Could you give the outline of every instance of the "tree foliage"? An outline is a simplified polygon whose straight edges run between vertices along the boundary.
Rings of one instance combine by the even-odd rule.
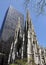
[[[46,6],[46,0],[24,0],[24,2],[25,8],[26,8],[30,7],[35,9],[36,13],[41,14],[46,12],[46,8],[45,10]],[[29,7],[29,5],[30,5],[30,6]]]
[[[27,8],[32,7],[29,9],[31,9],[37,13],[38,15],[41,14],[46,14],[46,0],[22,0],[25,2],[23,3],[24,5],[25,10],[27,10]]]
[[[46,0],[24,0],[24,5],[25,9],[26,9],[30,7],[32,8],[30,9],[32,9],[38,14],[45,14],[46,12]]]
[[[16,60],[14,64],[9,64],[12,65],[27,65],[26,62],[27,64],[27,60],[26,59],[22,60],[24,59],[20,59]]]
[[[29,63],[28,64],[27,59],[18,59],[15,61],[16,62],[9,65],[31,65],[31,62]],[[30,57],[30,60],[32,60],[32,65],[37,65],[35,63]]]

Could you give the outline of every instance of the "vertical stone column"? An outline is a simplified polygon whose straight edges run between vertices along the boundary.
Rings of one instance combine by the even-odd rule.
[[[37,44],[35,43],[34,47],[35,45],[34,50],[34,60],[37,65],[39,64],[39,57],[37,49]],[[36,59],[37,59],[37,60],[36,61]]]
[[[14,43],[12,55],[12,62],[14,63],[16,59],[16,52],[17,50],[16,49],[17,37]]]
[[[13,46],[11,54],[11,63],[14,63],[16,59],[16,47],[17,39],[16,37],[15,42],[13,42]]]
[[[46,49],[44,49],[44,55],[45,63],[46,65]]]
[[[31,35],[32,36],[30,31],[28,29],[28,39],[27,50],[27,56],[28,64],[31,64],[32,65],[32,41],[31,37],[32,39]]]
[[[8,64],[13,63],[15,62],[16,50],[16,49],[17,37],[15,41],[16,42],[12,42],[10,51],[8,60]]]
[[[24,39],[25,35],[23,33],[23,37],[22,48],[22,52],[21,57],[23,60],[24,55],[23,57],[24,53],[24,45],[25,37]]]
[[[43,65],[42,60],[42,53],[41,55],[42,49],[40,47],[39,51],[40,57],[40,65]]]
[[[13,47],[13,42],[12,42],[10,51],[8,60],[8,64],[10,64],[11,60],[11,56]]]

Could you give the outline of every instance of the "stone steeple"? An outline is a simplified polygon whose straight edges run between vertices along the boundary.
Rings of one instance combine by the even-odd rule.
[[[37,40],[36,36],[32,22],[30,16],[29,10],[27,10],[27,13],[25,25],[25,30],[24,28],[25,32],[24,30],[22,34],[22,32],[20,20],[20,18],[18,18],[18,23],[15,30],[15,41],[14,39],[15,43],[14,41],[12,45],[11,44],[11,51],[10,50],[9,60],[8,60],[10,63],[10,55],[12,54],[12,58],[11,58],[13,62],[15,62],[13,61],[17,58],[15,57],[20,58],[22,59],[27,58],[27,61],[28,65],[33,65],[33,63],[37,64],[38,65],[41,63],[43,65],[45,64],[43,63],[42,62],[42,58],[41,60],[42,56],[38,54],[41,54],[40,50],[41,52],[41,49],[39,49]],[[45,63],[46,61],[46,56],[45,58]],[[19,38],[18,36],[19,34]],[[12,53],[10,52],[12,51]],[[19,47],[18,48],[18,46],[19,46]],[[13,47],[14,48],[12,48],[12,47]],[[13,49],[13,52],[12,50]],[[37,60],[36,61],[36,59],[37,59]],[[40,61],[39,62],[39,60],[40,60]]]
[[[26,30],[28,30],[28,28],[30,25],[30,15],[28,9],[27,11],[26,22]]]
[[[29,10],[27,10],[27,13],[26,24],[27,36],[27,41],[28,39],[27,46],[27,55],[28,63],[30,63],[32,65],[32,26],[30,16]]]
[[[30,14],[28,9],[27,11],[27,20],[29,24],[30,22]]]
[[[18,28],[21,28],[20,17],[18,17]]]

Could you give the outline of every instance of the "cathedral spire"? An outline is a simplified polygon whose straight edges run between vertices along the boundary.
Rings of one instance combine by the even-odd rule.
[[[27,10],[27,17],[26,17],[29,24],[30,20],[30,13],[28,9]]]
[[[30,13],[28,9],[27,11],[26,15],[27,13],[26,18],[26,29],[27,31],[30,27],[31,29],[31,24]]]
[[[28,9],[27,10],[26,21],[26,30],[30,30],[28,29],[34,30],[34,29],[31,18],[30,17],[30,13]]]
[[[20,18],[19,16],[18,18],[18,28],[20,28],[21,27]]]

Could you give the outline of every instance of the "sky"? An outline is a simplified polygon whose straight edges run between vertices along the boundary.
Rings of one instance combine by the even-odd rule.
[[[46,15],[42,15],[36,16],[36,12],[35,14],[34,9],[33,11],[31,7],[30,9],[29,12],[30,10],[30,15],[32,22],[34,26],[34,28],[37,38],[38,41],[40,46],[45,47],[46,47]],[[0,0],[0,30],[3,22],[3,21],[7,8],[11,5],[17,10],[23,14],[24,15],[24,19],[26,19],[26,12],[24,8],[23,0]]]

